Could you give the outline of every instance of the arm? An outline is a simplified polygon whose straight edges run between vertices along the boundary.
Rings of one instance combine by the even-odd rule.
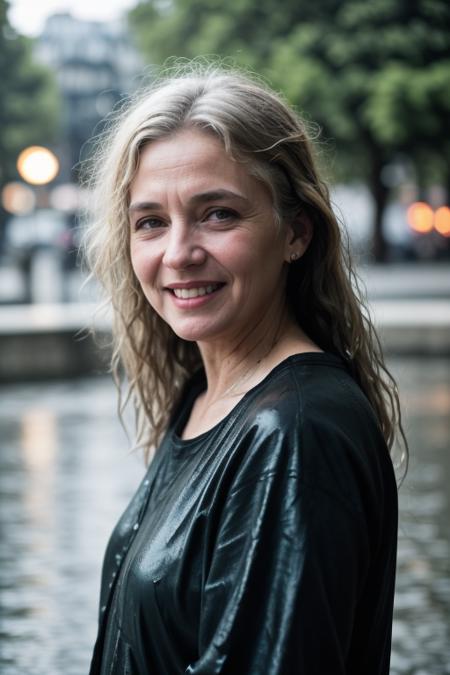
[[[309,486],[301,482],[298,462],[300,448],[292,447],[293,443],[280,433],[268,438],[238,476],[228,495],[202,597],[198,660],[186,669],[188,675],[238,674],[255,675],[338,675],[345,672],[346,655],[349,648],[359,590],[364,581],[369,557],[366,528],[361,514],[323,489]]]

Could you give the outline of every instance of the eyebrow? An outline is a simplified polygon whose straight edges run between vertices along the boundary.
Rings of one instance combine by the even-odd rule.
[[[218,201],[229,198],[238,199],[247,202],[247,198],[240,194],[226,189],[221,189],[217,190],[213,190],[193,195],[189,200],[189,204],[195,204],[214,201]],[[129,212],[138,212],[152,210],[160,210],[164,208],[159,202],[148,202],[144,201],[142,202],[138,202],[132,203],[129,207]]]

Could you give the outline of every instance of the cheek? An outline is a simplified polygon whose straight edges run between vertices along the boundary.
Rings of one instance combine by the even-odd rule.
[[[152,271],[154,267],[152,263],[152,257],[149,253],[149,251],[142,247],[135,244],[131,244],[130,249],[130,254],[132,267],[137,278],[141,283],[145,283],[145,281],[150,279],[152,275]]]
[[[283,262],[283,251],[281,250],[280,241],[272,232],[268,232],[263,236],[248,236],[247,232],[244,235],[238,236],[227,242],[221,252],[221,260],[223,264],[239,276],[243,278],[255,279],[255,277],[260,281],[268,267],[276,265],[278,260],[281,269]]]
[[[223,239],[217,247],[210,247],[209,251],[212,256],[222,262],[227,268],[232,269],[237,272],[242,272],[249,271],[249,267],[253,267],[256,262],[260,257],[261,242],[256,237],[252,236],[252,232],[243,231],[243,232],[236,231]]]

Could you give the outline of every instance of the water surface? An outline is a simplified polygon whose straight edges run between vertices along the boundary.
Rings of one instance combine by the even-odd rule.
[[[96,631],[101,560],[109,533],[145,470],[139,457],[128,453],[128,442],[118,422],[114,388],[108,378],[89,378],[77,381],[0,387],[0,509],[2,525],[2,545],[0,551],[0,635],[1,639],[0,670],[3,675],[84,675],[87,671]],[[450,522],[449,492],[450,474],[450,360],[396,359],[390,363],[399,379],[404,405],[404,418],[412,452],[408,476],[400,492],[400,530],[391,675],[445,675],[450,672],[449,630],[450,602],[449,538]]]

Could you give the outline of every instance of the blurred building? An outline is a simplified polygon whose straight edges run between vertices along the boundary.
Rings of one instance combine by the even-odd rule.
[[[36,40],[34,58],[53,71],[59,89],[62,110],[59,140],[51,147],[59,163],[59,171],[54,179],[45,184],[28,185],[16,183],[9,186],[13,198],[30,193],[33,203],[15,205],[8,209],[9,216],[6,221],[1,264],[9,263],[0,280],[0,302],[47,302],[71,298],[71,277],[75,278],[78,293],[79,280],[76,276],[77,254],[79,239],[78,215],[83,206],[83,191],[77,184],[82,161],[88,158],[92,146],[88,141],[102,130],[102,121],[115,106],[138,86],[142,63],[129,35],[125,22],[99,22],[79,20],[67,12],[54,14],[48,18],[41,34]]]
[[[130,93],[137,84],[137,77],[142,65],[124,22],[103,22],[79,20],[67,12],[54,14],[47,19],[44,29],[36,43],[36,59],[48,66],[55,72],[63,103],[63,109],[60,152],[61,170],[58,182],[69,182],[76,178],[79,161],[86,158],[89,150],[85,142],[101,130],[101,121],[123,97]]]

